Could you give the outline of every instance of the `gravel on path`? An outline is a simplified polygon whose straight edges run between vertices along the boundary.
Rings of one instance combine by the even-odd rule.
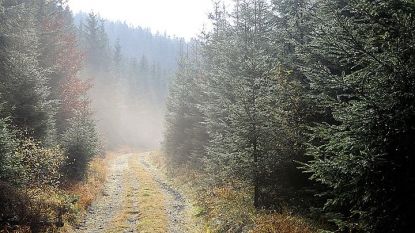
[[[126,189],[121,185],[123,184],[122,180],[124,171],[128,168],[128,162],[130,155],[124,155],[120,156],[116,156],[109,170],[107,181],[102,192],[101,196],[96,199],[88,209],[84,221],[80,225],[76,231],[82,233],[100,233],[105,232],[113,217],[122,207],[122,197],[123,189]]]

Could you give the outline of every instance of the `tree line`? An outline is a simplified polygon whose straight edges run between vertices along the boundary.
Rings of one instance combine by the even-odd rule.
[[[252,202],[255,207],[280,211],[284,208],[328,223],[328,230],[340,232],[411,232],[414,206],[415,162],[412,154],[415,149],[415,53],[413,45],[415,41],[415,2],[403,0],[362,1],[344,0],[236,0],[232,9],[226,9],[222,3],[216,3],[213,12],[209,15],[213,28],[191,43],[191,49],[180,58],[178,70],[167,100],[166,129],[163,146],[170,163],[176,166],[186,164],[209,175],[206,184],[244,185],[252,188]]]

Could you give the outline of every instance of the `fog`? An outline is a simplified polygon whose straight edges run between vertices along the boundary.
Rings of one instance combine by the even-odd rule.
[[[81,49],[85,52],[84,68],[79,75],[85,80],[91,80],[93,84],[89,96],[95,121],[104,146],[110,149],[122,146],[150,149],[158,148],[161,141],[164,115],[165,101],[170,81],[175,73],[179,54],[185,44],[184,39],[166,35],[154,34],[147,30],[140,27],[133,27],[121,22],[102,18],[98,13],[92,12],[88,13],[80,13],[74,16],[75,22],[79,27],[79,40]]]
[[[145,95],[138,98],[130,95],[128,84],[119,82],[112,80],[95,80],[93,88],[91,92],[91,100],[99,132],[105,145],[110,148],[125,146],[149,149],[157,148],[160,143],[162,135],[163,106],[154,103],[154,95],[149,95],[150,91],[146,92],[147,98]]]
[[[98,130],[105,147],[112,148],[123,146],[151,149],[159,147],[162,139],[165,102],[169,82],[175,74],[179,53],[183,51],[187,40],[198,35],[206,25],[208,12],[213,9],[213,2],[209,0],[204,0],[200,2],[185,0],[172,3],[162,0],[157,3],[131,1],[127,0],[121,4],[117,1],[82,1],[72,0],[68,3],[75,14],[74,18],[79,30],[80,47],[85,53],[85,68],[81,75],[85,79],[93,79],[93,87],[89,96]],[[145,12],[137,14],[137,9]],[[166,7],[159,8],[160,3]]]

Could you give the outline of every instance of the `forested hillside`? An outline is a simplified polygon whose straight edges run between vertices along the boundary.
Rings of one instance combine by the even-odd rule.
[[[169,84],[176,70],[179,53],[183,51],[186,44],[183,39],[171,38],[166,35],[153,34],[147,29],[129,26],[125,23],[109,21],[101,18],[97,13],[80,13],[74,16],[78,26],[78,34],[80,45],[85,52],[86,65],[81,75],[84,79],[92,78],[95,84],[92,90],[92,102],[100,131],[104,137],[105,141],[113,147],[123,144],[141,147],[157,147],[161,138],[163,113]]]
[[[196,196],[211,228],[219,232],[242,232],[253,227],[260,232],[285,232],[286,217],[271,218],[267,223],[269,228],[261,228],[261,222],[251,215],[250,207],[290,215],[299,215],[312,220],[317,228],[341,232],[412,232],[414,219],[415,149],[415,49],[415,2],[406,0],[358,1],[332,0],[237,0],[233,9],[227,9],[219,2],[210,16],[214,30],[205,33],[193,44],[190,52],[181,57],[177,74],[167,102],[166,127],[164,150],[171,168],[178,173],[186,163],[185,176],[201,175],[194,187],[203,190]],[[239,202],[226,204],[238,197]]]

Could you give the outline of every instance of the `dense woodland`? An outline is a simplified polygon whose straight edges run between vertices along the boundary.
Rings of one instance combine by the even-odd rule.
[[[156,147],[160,135],[163,113],[165,108],[163,148],[171,168],[180,167],[205,175],[198,185],[208,190],[226,186],[241,193],[248,191],[249,201],[256,210],[271,213],[289,213],[307,218],[314,227],[333,232],[413,232],[415,200],[415,161],[412,154],[415,149],[415,2],[411,0],[234,0],[232,9],[228,9],[219,0],[209,16],[212,28],[190,42],[118,22],[107,22],[94,13],[73,15],[64,0],[0,0],[0,227],[6,231],[13,229],[23,232],[46,232],[52,225],[58,227],[64,222],[76,222],[81,195],[71,193],[71,188],[88,179],[90,164],[105,151],[125,144],[139,148]],[[219,232],[243,232],[250,220],[246,215],[226,222],[226,213],[220,213]],[[177,72],[171,84],[172,72]]]
[[[415,161],[413,155],[415,148],[415,2],[408,0],[272,0],[236,0],[234,9],[227,9],[219,2],[209,17],[214,29],[202,34],[199,39],[191,44],[191,49],[181,57],[176,78],[171,87],[167,103],[164,149],[172,165],[188,167],[207,174],[203,185],[210,187],[230,185],[237,190],[249,187],[252,203],[256,208],[300,214],[321,223],[323,229],[339,232],[413,232],[415,197]],[[222,232],[241,232],[231,225],[221,227]],[[217,222],[224,221],[222,216]]]
[[[58,149],[62,155],[56,162],[66,164],[68,178],[80,178],[87,161],[98,152],[99,144],[94,123],[92,119],[90,105],[87,93],[91,86],[88,80],[81,79],[77,74],[82,68],[83,55],[78,46],[76,35],[77,30],[72,23],[72,16],[70,11],[62,5],[60,1],[1,1],[1,8],[1,96],[2,148],[1,179],[7,181],[12,177],[17,186],[28,184],[21,172],[27,173],[28,179],[34,179],[38,176],[48,176],[49,172],[53,172],[60,165],[53,163],[48,164],[46,158],[41,158]],[[37,166],[38,171],[27,166]],[[41,177],[37,177],[38,182],[43,182]],[[21,150],[21,155],[14,153]],[[53,166],[48,169],[42,166]],[[39,166],[42,161],[47,163]]]
[[[113,148],[122,144],[142,145],[150,141],[133,137],[141,133],[133,125],[124,137],[120,137],[121,131],[126,129],[129,124],[139,124],[137,119],[147,114],[155,119],[150,125],[160,119],[169,80],[182,40],[165,36],[153,35],[148,31],[135,37],[151,42],[158,41],[152,48],[166,47],[170,49],[169,58],[160,61],[154,52],[142,50],[145,45],[130,45],[130,49],[135,46],[136,55],[125,55],[122,45],[129,44],[123,38],[111,40],[120,30],[132,34],[139,29],[126,27],[125,24],[107,22],[94,13],[90,13],[76,23],[72,14],[64,0],[0,0],[0,224],[1,232],[14,229],[20,232],[44,232],[52,226],[62,226],[62,216],[70,216],[65,221],[75,221],[72,217],[78,217],[80,210],[79,200],[90,193],[73,194],[72,190],[87,179],[90,161],[102,155],[105,149]],[[142,112],[125,110],[138,108]],[[23,228],[16,228],[17,224]]]

